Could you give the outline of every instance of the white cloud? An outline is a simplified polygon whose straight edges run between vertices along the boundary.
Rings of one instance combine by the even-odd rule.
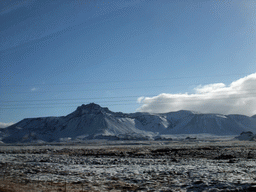
[[[142,103],[142,101],[143,101],[145,97],[141,96],[143,97],[139,97],[137,100],[137,103]]]
[[[6,123],[0,122],[0,128],[5,128],[14,124],[15,123]]]
[[[191,110],[206,113],[236,114],[242,114],[250,116],[256,114],[256,73],[254,73],[238,80],[233,82],[228,86],[222,83],[212,84],[201,86],[201,85],[195,88],[195,93],[191,94],[185,93],[177,94],[173,94],[163,93],[157,96],[153,97],[139,97],[137,101],[143,105],[136,110],[139,111],[144,112],[163,113],[172,111],[185,110]]]
[[[34,87],[30,89],[32,92],[36,91],[38,89]]]

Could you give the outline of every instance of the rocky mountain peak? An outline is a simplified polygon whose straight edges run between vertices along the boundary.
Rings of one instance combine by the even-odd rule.
[[[93,103],[88,103],[90,104],[85,104],[87,105],[83,104],[80,106],[78,106],[78,108],[87,109],[99,109],[102,107],[100,105]]]
[[[103,113],[104,112],[110,112],[108,108],[104,108],[99,105],[94,103],[91,103],[86,105],[82,104],[81,106],[77,107],[76,112],[80,114],[80,115],[87,114],[97,114],[101,112]]]

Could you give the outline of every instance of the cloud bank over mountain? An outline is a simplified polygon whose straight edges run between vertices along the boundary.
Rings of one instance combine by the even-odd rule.
[[[202,86],[202,85],[195,88],[195,93],[190,94],[186,93],[174,94],[167,93],[163,93],[153,97],[140,97],[137,101],[142,104],[136,111],[144,112],[163,113],[173,111],[184,110],[188,110],[197,111],[203,113],[209,113],[232,114],[242,114],[251,116],[256,114],[256,72],[243,78],[237,80],[228,85],[222,83],[210,84]]]

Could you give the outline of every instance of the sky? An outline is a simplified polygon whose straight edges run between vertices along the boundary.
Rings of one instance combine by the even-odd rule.
[[[0,126],[4,127],[26,118],[52,116],[63,116],[69,114],[82,104],[96,103],[113,111],[129,113],[136,112],[165,112],[182,110],[191,110],[204,113],[241,114],[250,116],[256,114],[256,37],[255,33],[256,25],[256,0],[171,0],[72,0],[17,0],[1,0],[0,6]]]

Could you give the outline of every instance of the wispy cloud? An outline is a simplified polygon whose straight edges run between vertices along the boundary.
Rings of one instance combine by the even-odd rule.
[[[195,93],[191,94],[185,93],[176,94],[164,93],[154,97],[139,97],[137,101],[142,104],[140,108],[137,109],[137,111],[146,112],[160,113],[173,111],[184,110],[191,110],[206,113],[236,114],[252,115],[256,114],[256,72],[243,78],[237,80],[233,82],[228,86],[222,83],[203,85],[205,86],[199,86],[194,89]]]
[[[27,6],[34,0],[19,0],[21,1],[17,1],[11,2],[10,0],[10,2],[7,6],[3,6],[3,7],[0,11],[0,15],[2,15],[6,14],[10,12],[18,9],[25,6]]]
[[[36,88],[34,87],[29,90],[32,92],[33,92],[39,89]]]
[[[5,128],[14,124],[15,123],[6,123],[0,122],[0,128]]]

